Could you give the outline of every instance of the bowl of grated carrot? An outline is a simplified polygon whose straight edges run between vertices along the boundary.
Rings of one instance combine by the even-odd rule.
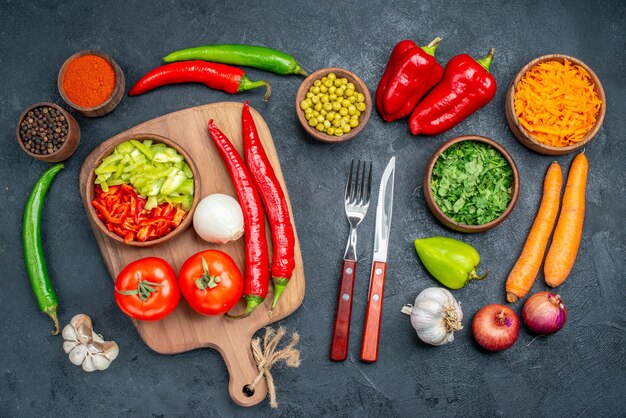
[[[603,122],[606,111],[606,98],[600,80],[590,67],[576,58],[559,54],[552,54],[542,56],[530,62],[522,68],[513,80],[507,92],[505,107],[507,121],[512,132],[523,145],[536,152],[548,155],[560,155],[572,152],[586,145],[598,132]]]

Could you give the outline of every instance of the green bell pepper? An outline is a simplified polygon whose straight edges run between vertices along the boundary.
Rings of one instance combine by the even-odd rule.
[[[441,237],[430,237],[432,238],[416,239],[414,242],[415,248],[420,259],[428,271],[441,283],[445,286],[451,289],[459,289],[464,287],[471,280],[481,280],[487,276],[489,272],[482,275],[477,275],[476,268],[480,262],[480,255],[473,247],[465,243],[451,238]]]

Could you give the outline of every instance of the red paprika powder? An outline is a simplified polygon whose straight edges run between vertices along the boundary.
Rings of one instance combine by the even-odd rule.
[[[72,60],[68,65],[64,74],[62,82],[62,89],[72,103],[84,108],[93,108],[105,102],[112,94],[115,87],[116,79],[114,69],[112,65],[102,57],[95,55],[85,55]]]

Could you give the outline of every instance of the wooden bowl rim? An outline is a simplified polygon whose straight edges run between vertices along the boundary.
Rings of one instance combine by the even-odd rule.
[[[69,147],[71,142],[70,137],[76,134],[73,130],[71,120],[74,119],[72,115],[60,106],[51,102],[38,102],[26,108],[20,115],[16,128],[16,139],[22,150],[30,156],[39,160],[45,161],[42,157],[47,159],[55,156],[64,151]],[[27,149],[24,144],[21,136],[20,129],[21,123],[30,111],[39,107],[51,107],[59,110],[66,119],[68,127],[66,140],[59,149],[51,154],[39,155],[41,154],[36,154]],[[76,147],[79,145],[76,142]],[[74,150],[70,155],[73,154]]]
[[[299,86],[296,96],[296,111],[300,122],[303,128],[314,138],[322,142],[331,143],[339,143],[347,141],[359,134],[365,127],[369,121],[372,110],[372,103],[371,96],[367,87],[363,80],[354,73],[348,70],[337,67],[330,67],[318,70],[309,75]],[[314,128],[310,126],[304,116],[304,112],[300,107],[300,103],[304,98],[309,88],[317,80],[332,72],[336,73],[338,77],[343,77],[347,78],[357,87],[357,91],[365,96],[366,111],[362,112],[359,118],[359,125],[348,133],[338,137],[329,135],[323,132],[319,132]]]
[[[506,100],[508,105],[505,109],[509,117],[523,137],[522,143],[525,145],[523,140],[530,142],[541,148],[551,152],[551,154],[567,154],[585,146],[598,132],[602,125],[606,114],[606,96],[601,81],[594,71],[588,65],[578,58],[563,54],[546,54],[533,59],[520,69],[512,81],[507,92]],[[562,62],[566,59],[571,62],[584,68],[590,75],[598,97],[602,102],[596,121],[592,128],[583,138],[580,142],[563,147],[559,147],[543,144],[530,135],[520,123],[515,111],[514,100],[514,95],[515,89],[520,80],[527,71],[536,65],[540,63],[552,60]],[[514,131],[515,136],[519,139],[518,134]]]
[[[515,163],[511,155],[502,145],[491,139],[477,135],[465,135],[450,139],[442,144],[432,155],[428,163],[423,182],[423,187],[427,204],[435,216],[447,226],[451,225],[451,229],[462,232],[471,233],[483,232],[493,228],[502,222],[509,216],[516,204],[519,196],[520,186],[519,172]],[[475,141],[485,143],[493,147],[503,155],[511,167],[513,174],[513,178],[511,195],[511,200],[503,213],[495,219],[485,224],[477,225],[469,225],[458,222],[447,216],[435,202],[430,185],[433,169],[440,155],[451,146],[457,143],[466,141]]]
[[[68,57],[64,62],[59,71],[57,79],[57,84],[59,93],[64,101],[70,106],[80,112],[90,112],[99,110],[110,104],[115,97],[116,91],[124,81],[124,75],[121,68],[111,56],[103,52],[95,50],[81,50]],[[93,107],[84,107],[76,104],[68,98],[63,89],[63,77],[70,62],[71,62],[75,59],[87,55],[96,55],[106,60],[113,67],[116,79],[114,88],[110,96],[102,103]]]
[[[199,202],[201,190],[200,177],[197,167],[195,163],[187,151],[177,143],[170,139],[160,135],[148,133],[137,133],[124,135],[114,140],[109,140],[109,142],[95,161],[91,169],[87,178],[86,193],[86,198],[89,202],[89,215],[100,230],[103,233],[110,238],[123,244],[138,247],[147,247],[161,244],[175,237],[186,230],[192,222],[194,211]],[[134,241],[127,243],[120,237],[116,234],[108,230],[106,226],[96,215],[95,210],[91,204],[94,198],[95,182],[95,168],[98,167],[102,160],[112,153],[116,146],[131,139],[138,140],[149,139],[166,145],[175,149],[182,155],[194,174],[194,196],[191,208],[180,225],[168,234],[158,239],[144,242]]]

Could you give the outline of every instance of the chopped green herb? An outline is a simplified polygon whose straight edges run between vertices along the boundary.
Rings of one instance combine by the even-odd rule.
[[[454,144],[442,153],[438,158],[433,170],[431,181],[431,189],[436,203],[447,216],[460,223],[468,225],[479,225],[487,223],[499,217],[506,209],[511,199],[513,172],[507,161],[499,151],[487,144],[469,140]]]

